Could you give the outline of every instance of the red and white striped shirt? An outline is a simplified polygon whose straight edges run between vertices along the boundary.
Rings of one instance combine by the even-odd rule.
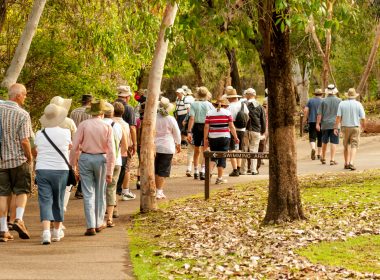
[[[209,124],[209,133],[208,137],[211,138],[218,138],[225,137],[230,138],[230,134],[229,123],[233,121],[232,117],[231,112],[223,108],[221,108],[218,112],[217,109],[210,110],[207,114],[205,120],[205,124]]]

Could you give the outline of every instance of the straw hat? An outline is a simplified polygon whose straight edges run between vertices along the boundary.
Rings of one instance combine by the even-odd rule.
[[[218,98],[218,99],[213,101],[212,104],[219,106],[219,105],[222,106],[227,106],[231,103],[228,100],[226,95],[224,95]]]
[[[106,102],[103,100],[94,100],[93,102],[92,100],[90,107],[85,110],[86,113],[92,115],[98,115],[105,114],[103,113],[109,109],[106,105]]]
[[[358,97],[360,95],[356,92],[355,88],[350,88],[346,94],[345,92],[345,96],[350,99],[354,99]]]
[[[326,94],[330,95],[334,95],[339,92],[335,85],[333,84],[329,84],[326,90],[325,89]]]
[[[315,95],[319,96],[324,94],[322,90],[322,89],[317,88],[316,90],[315,88],[314,95]]]
[[[51,99],[50,104],[54,104],[61,107],[65,108],[68,112],[69,111],[71,106],[72,100],[73,99],[65,99],[59,96],[56,96]]]
[[[173,111],[174,107],[174,106],[170,101],[169,99],[165,97],[161,97],[159,104],[160,109],[161,108],[163,108],[168,112],[169,112]]]
[[[44,111],[44,115],[39,119],[42,126],[46,128],[53,127],[55,127],[61,124],[65,119],[68,113],[68,111],[63,107],[59,106],[55,104],[50,104],[45,107]]]
[[[236,89],[235,89],[231,86],[227,86],[225,91],[226,97],[227,98],[237,98],[242,96],[240,95],[238,95],[236,91]]]
[[[120,85],[122,86],[117,87],[118,95],[120,97],[127,97],[132,95],[130,87],[125,85]]]
[[[251,88],[248,88],[245,92],[246,95],[255,96],[256,96],[256,92],[255,89]]]
[[[105,114],[109,114],[108,115],[113,113],[114,111],[114,107],[111,103],[105,102],[105,105],[106,109],[104,111]]]
[[[198,88],[197,89],[196,94],[196,98],[198,98],[198,100],[205,100],[211,96],[211,94],[207,88],[203,86]]]

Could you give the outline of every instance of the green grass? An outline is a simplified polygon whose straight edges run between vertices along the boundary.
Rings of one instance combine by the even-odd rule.
[[[348,268],[357,271],[361,272],[380,273],[380,236],[359,236],[361,237],[351,238],[346,241],[332,242],[323,242],[317,245],[313,245],[298,251],[299,254],[306,257],[312,262],[332,266],[336,266]]]

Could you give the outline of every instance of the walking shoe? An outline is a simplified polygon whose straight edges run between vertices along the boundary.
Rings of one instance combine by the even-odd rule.
[[[330,160],[330,165],[339,165],[337,164],[339,163],[334,160]]]
[[[23,239],[30,239],[30,234],[29,234],[25,225],[23,221],[19,219],[16,219],[13,226],[14,230],[18,232],[20,238]]]
[[[199,173],[194,173],[194,179],[198,179],[199,177]]]
[[[51,235],[50,231],[43,231],[41,238],[41,244],[43,245],[47,245],[51,244]]]
[[[237,177],[241,174],[240,173],[237,169],[235,170],[234,170],[228,175],[231,177]]]
[[[248,174],[252,173],[251,169],[248,169],[246,173]]]
[[[315,160],[316,157],[315,156],[316,153],[315,149],[312,149],[311,152],[311,159],[314,160]]]
[[[75,195],[75,198],[79,199],[83,199],[83,193],[77,190],[77,192],[76,190],[74,197]]]
[[[349,165],[349,169],[353,171],[357,169],[356,168],[353,164],[350,163]]]
[[[189,177],[193,176],[191,175],[191,171],[189,170],[186,171],[186,176]]]
[[[136,182],[136,189],[139,190],[140,190],[141,186],[141,182],[139,180],[137,181]]]
[[[164,193],[159,193],[156,195],[156,199],[166,199],[166,197]]]
[[[136,195],[129,191],[130,192],[122,194],[122,200],[125,201],[132,200],[136,199]]]
[[[217,178],[215,184],[217,184],[218,185],[227,183],[227,180],[222,178]]]
[[[54,242],[59,242],[64,236],[64,231],[61,229],[57,230],[53,230],[53,233],[51,239]]]
[[[114,227],[115,225],[112,220],[107,220],[107,227]]]
[[[344,169],[350,169],[350,164],[345,164],[344,167]]]
[[[8,232],[10,231],[4,232],[5,231],[0,231],[0,242],[5,242],[14,240],[14,237]]]
[[[319,155],[317,155],[317,159],[320,160],[321,156]]]
[[[255,175],[259,175],[259,172],[258,171],[254,171],[250,174]]]
[[[320,160],[322,164],[326,164],[326,159],[322,158]]]
[[[89,230],[88,228],[84,234],[86,236],[95,236],[96,234],[95,228],[89,228]]]
[[[8,230],[11,231],[13,230],[13,223],[8,222]]]
[[[201,172],[199,173],[200,175],[200,180],[205,180],[205,172]]]

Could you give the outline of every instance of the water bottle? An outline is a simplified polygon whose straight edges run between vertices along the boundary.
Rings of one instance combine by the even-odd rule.
[[[235,149],[236,151],[239,150],[239,144],[237,143],[235,143]]]

